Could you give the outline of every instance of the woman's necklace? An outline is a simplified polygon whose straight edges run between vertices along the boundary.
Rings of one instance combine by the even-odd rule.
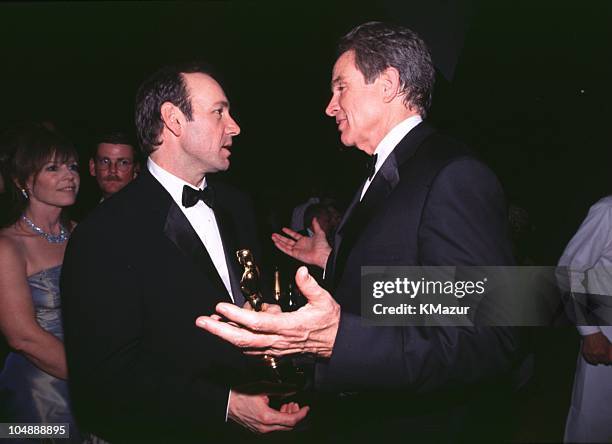
[[[48,242],[54,244],[59,244],[65,242],[69,237],[70,233],[60,223],[60,233],[56,235],[46,232],[41,228],[34,224],[34,222],[26,216],[22,214],[22,219],[30,229],[43,238]]]

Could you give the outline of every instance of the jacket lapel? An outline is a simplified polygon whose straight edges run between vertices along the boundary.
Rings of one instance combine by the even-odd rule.
[[[436,131],[423,121],[410,131],[399,143],[393,151],[387,158],[377,173],[361,201],[359,200],[363,186],[359,189],[340,224],[335,237],[333,250],[326,269],[326,281],[330,283],[327,289],[334,289],[339,281],[350,251],[364,229],[399,183],[400,179],[400,167],[407,162],[416,152],[425,139]]]
[[[236,305],[242,306],[246,300],[240,289],[240,278],[242,274],[236,255],[238,247],[236,246],[237,230],[234,220],[231,216],[230,212],[223,206],[224,199],[217,199],[214,212],[217,223],[219,228],[230,279],[230,284],[234,301]]]
[[[399,177],[397,165],[393,153],[391,153],[377,173],[361,201],[355,204],[342,227],[338,231],[335,240],[333,261],[330,271],[330,275],[331,289],[335,288],[344,268],[348,254],[364,228],[395,187],[399,181]],[[356,198],[358,201],[363,187],[357,193]]]
[[[193,261],[197,268],[213,282],[219,289],[221,294],[226,295],[226,300],[231,302],[225,286],[219,274],[216,269],[208,252],[195,231],[179,207],[172,201],[168,211],[164,227],[164,233],[186,257]]]
[[[360,203],[360,198],[362,190],[365,185],[365,181],[358,189],[349,205],[343,215],[334,235],[334,242],[332,246],[332,250],[329,257],[325,268],[324,287],[331,291],[334,286],[334,278],[339,248],[342,243],[344,228],[351,217],[352,213]]]

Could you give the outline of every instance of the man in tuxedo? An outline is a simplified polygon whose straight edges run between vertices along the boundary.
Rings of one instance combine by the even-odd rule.
[[[220,300],[241,305],[245,302],[239,288],[240,270],[234,254],[238,248],[251,248],[257,258],[259,254],[252,206],[243,194],[219,182],[212,185],[207,174],[229,169],[233,139],[241,130],[230,114],[229,103],[219,83],[201,65],[162,68],[142,84],[136,98],[136,123],[139,141],[149,160],[138,178],[111,199],[104,201],[73,233],[67,249],[61,281],[66,346],[74,411],[82,428],[109,442],[213,442],[232,430],[232,422],[257,433],[291,429],[308,411],[292,403],[275,410],[268,406],[268,397],[241,389],[250,377],[245,357],[221,340],[198,329],[194,323],[198,314],[212,310]]]
[[[432,96],[434,69],[426,44],[410,29],[371,21],[355,28],[341,39],[331,82],[332,96],[325,113],[336,120],[343,145],[354,146],[372,156],[371,170],[340,223],[331,248],[322,234],[308,238],[284,228],[286,236],[273,235],[277,248],[306,263],[315,264],[325,269],[325,290],[301,267],[295,278],[308,304],[294,313],[254,313],[219,303],[216,312],[247,329],[204,316],[197,320],[199,326],[251,352],[272,354],[313,353],[318,359],[315,370],[315,389],[340,395],[333,399],[335,414],[326,432],[336,434],[334,439],[403,439],[434,441],[490,440],[499,430],[493,420],[503,417],[508,398],[494,398],[508,389],[507,380],[518,356],[519,341],[513,328],[463,327],[365,327],[360,316],[361,266],[430,266],[511,265],[513,261],[507,233],[506,205],[501,187],[494,174],[463,145],[440,134],[425,121]]]

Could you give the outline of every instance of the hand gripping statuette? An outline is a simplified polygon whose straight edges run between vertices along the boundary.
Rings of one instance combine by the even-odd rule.
[[[244,270],[240,282],[240,288],[246,299],[254,311],[261,311],[263,304],[263,298],[261,294],[260,275],[259,269],[255,262],[251,251],[247,249],[241,249],[236,252],[238,261]],[[301,370],[294,367],[291,361],[291,357],[277,358],[268,355],[264,355],[263,360],[267,369],[265,377],[271,382],[286,385],[297,386],[302,385],[303,373]]]

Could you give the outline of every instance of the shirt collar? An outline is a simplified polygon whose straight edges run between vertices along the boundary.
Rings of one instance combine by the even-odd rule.
[[[183,187],[186,185],[193,188],[193,186],[182,179],[174,175],[155,163],[149,156],[147,162],[147,167],[151,173],[169,193],[177,205],[182,208],[186,208],[182,204],[182,199]],[[198,187],[203,190],[206,186],[206,179],[205,177]]]
[[[377,154],[377,159],[375,167],[375,174],[376,174],[384,162],[402,139],[416,126],[422,121],[421,115],[414,115],[404,120],[391,129],[381,141],[375,149],[374,154]]]

